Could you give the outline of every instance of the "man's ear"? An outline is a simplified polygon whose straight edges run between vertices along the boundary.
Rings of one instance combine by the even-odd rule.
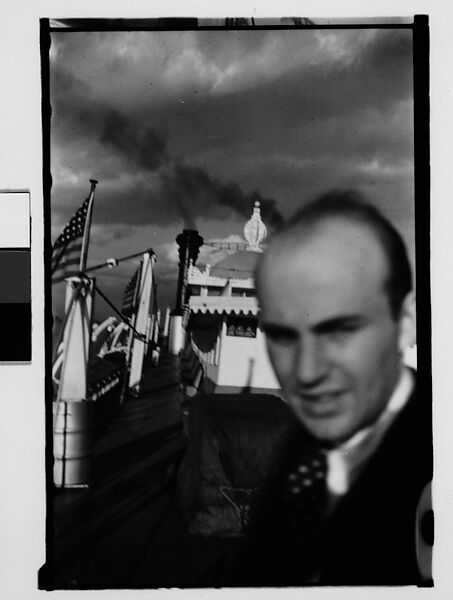
[[[407,348],[414,346],[416,343],[416,308],[415,293],[413,292],[408,293],[403,302],[399,318],[399,349],[402,354]]]

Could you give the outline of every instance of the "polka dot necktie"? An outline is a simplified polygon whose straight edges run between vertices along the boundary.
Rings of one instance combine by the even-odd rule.
[[[296,538],[301,537],[316,526],[325,513],[327,501],[327,487],[326,483],[327,469],[326,455],[321,450],[313,448],[302,454],[296,464],[289,472],[286,479],[284,491],[289,520],[290,528]]]

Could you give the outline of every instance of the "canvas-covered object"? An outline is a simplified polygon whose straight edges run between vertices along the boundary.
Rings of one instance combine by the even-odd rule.
[[[289,407],[278,397],[268,394],[207,394],[195,396],[191,401],[188,428],[188,448],[179,473],[180,504],[186,529],[189,533],[207,536],[240,535],[247,527],[250,507],[263,484],[265,476],[272,471],[285,440],[296,425],[296,421]]]

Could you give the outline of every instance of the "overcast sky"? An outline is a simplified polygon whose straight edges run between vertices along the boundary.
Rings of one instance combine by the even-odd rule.
[[[157,276],[161,306],[174,302],[176,275],[175,237],[185,227],[196,228],[205,239],[238,238],[257,198],[262,204],[262,216],[269,230],[318,193],[337,187],[358,188],[397,224],[413,253],[414,241],[413,210],[413,138],[412,31],[403,29],[348,29],[342,30],[253,30],[241,31],[53,33],[50,53],[52,209],[52,242],[87,195],[90,177],[98,179],[88,264],[152,247],[157,255]],[[128,263],[97,277],[101,289],[118,305],[135,263]],[[60,312],[62,286],[55,286],[55,312]],[[204,252],[200,261],[213,261]],[[102,316],[108,314],[98,301]]]

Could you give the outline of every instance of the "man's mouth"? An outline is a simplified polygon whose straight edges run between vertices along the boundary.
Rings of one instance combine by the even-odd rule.
[[[300,396],[304,412],[309,416],[317,417],[319,418],[328,416],[338,411],[340,400],[342,393],[341,391],[330,391],[326,392],[313,394],[303,394]]]

